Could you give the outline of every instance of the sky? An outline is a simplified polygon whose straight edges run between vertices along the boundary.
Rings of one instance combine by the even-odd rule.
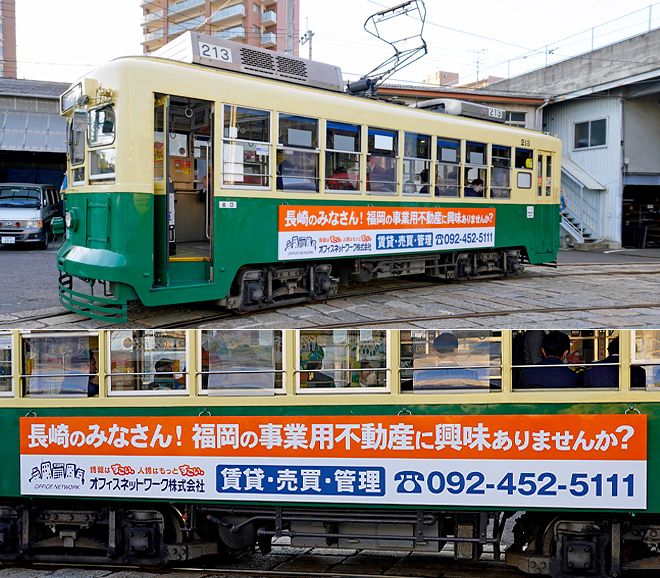
[[[660,1],[653,4],[648,0],[557,0],[549,4],[521,0],[453,2],[449,0],[425,0],[426,18],[422,36],[428,45],[428,55],[393,75],[390,82],[420,82],[437,70],[459,73],[461,83],[475,82],[478,67],[480,79],[490,76],[508,77],[526,72],[622,39],[660,26]],[[16,0],[18,78],[72,82],[95,66],[119,56],[142,54],[142,11],[139,0]],[[341,66],[345,79],[356,79],[375,68],[395,53],[390,46],[367,33],[362,26],[372,14],[400,4],[405,0],[296,0],[300,6],[300,23],[301,35],[308,29],[312,31],[312,59]],[[420,20],[415,12],[378,24],[380,34],[403,50],[419,47]],[[310,42],[300,47],[300,55],[308,58]],[[278,34],[284,34],[285,22],[278,25]]]

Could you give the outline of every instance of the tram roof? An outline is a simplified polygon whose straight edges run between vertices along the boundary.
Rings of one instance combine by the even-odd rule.
[[[230,71],[338,92],[344,92],[344,84],[340,68],[336,66],[246,45],[191,31],[188,31],[149,55],[156,57]]]

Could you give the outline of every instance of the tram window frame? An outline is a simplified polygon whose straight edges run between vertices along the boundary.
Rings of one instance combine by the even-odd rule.
[[[69,127],[70,131],[69,138],[69,158],[71,166],[76,166],[83,165],[85,161],[86,143],[86,134],[88,121],[87,118],[87,110],[74,107],[71,120]],[[84,172],[81,182],[76,182],[71,184],[84,184]],[[80,115],[86,115],[81,117]]]
[[[437,136],[436,139],[435,183],[435,196],[457,198],[460,196],[461,188],[461,172],[460,168],[462,156],[462,140]],[[454,160],[450,160],[452,155],[448,153],[453,151],[455,154]],[[453,171],[455,176],[450,175]]]
[[[14,382],[13,377],[15,369],[16,356],[13,355],[13,336],[11,330],[0,330],[0,397],[12,397],[14,394]]]
[[[184,330],[109,330],[106,345],[107,364],[106,373],[108,397],[119,397],[186,396],[190,394],[191,385],[189,373],[191,365],[190,361],[190,333]],[[127,340],[141,340],[136,347],[143,351],[140,359],[130,357],[131,349]],[[175,356],[175,348],[168,345],[167,338],[176,342],[183,340],[183,355]],[[165,361],[171,361],[172,370],[159,372],[156,366]],[[178,389],[174,383],[182,383],[177,377],[177,373],[183,377],[184,387]],[[168,377],[160,379],[160,385],[154,388],[154,384],[159,384],[158,373],[165,373]],[[118,385],[123,381],[129,384],[129,389],[120,389]],[[144,372],[146,363],[154,370]],[[120,344],[119,339],[124,350],[112,348]],[[125,371],[131,367],[139,369],[141,371]],[[157,349],[157,339],[161,339],[161,347]],[[146,382],[146,376],[153,376],[150,382]],[[145,346],[141,344],[148,340],[154,344],[149,343]],[[183,359],[184,367],[177,366]],[[117,361],[126,365],[115,365]],[[135,383],[132,390],[130,381]],[[162,387],[164,382],[168,383],[166,387]],[[121,367],[124,371],[116,371]],[[170,382],[173,387],[169,387]]]
[[[491,330],[400,330],[400,393],[421,395],[458,394],[462,393],[497,394],[502,393],[503,369],[503,332]],[[487,352],[478,350],[484,348],[483,343],[487,346],[488,364],[481,358],[479,363],[464,364],[451,361],[462,357],[483,357]],[[424,383],[433,379],[437,383]],[[466,385],[462,385],[466,381],[470,382]]]
[[[533,149],[528,149],[524,148],[516,147],[515,152],[514,168],[517,169],[528,170],[533,171],[534,167],[534,153]]]
[[[35,399],[56,398],[90,398],[98,397],[100,384],[99,361],[100,347],[98,331],[71,331],[63,332],[44,330],[33,330],[20,332],[20,378],[22,397]],[[40,364],[38,357],[41,347],[48,356],[47,361],[42,362],[48,369],[33,372],[33,367]],[[32,380],[36,380],[39,387],[44,387],[44,392],[33,391]],[[36,346],[39,341],[53,339],[58,341],[48,343],[47,346]],[[71,391],[61,391],[67,379],[71,381],[66,387],[74,387]],[[61,368],[55,367],[56,359],[61,360]],[[28,347],[32,348],[36,355],[28,355]],[[96,372],[90,371],[95,360]],[[77,345],[74,340],[81,340]],[[61,356],[55,357],[57,351]],[[67,365],[66,358],[71,365]],[[81,366],[76,368],[73,364]]]
[[[357,329],[335,330],[314,329],[296,331],[296,340],[295,389],[297,395],[328,394],[332,395],[349,394],[354,395],[380,393],[391,393],[391,333],[387,330],[371,330]],[[346,366],[336,367],[342,361],[346,362]],[[315,368],[308,367],[313,361]],[[373,378],[375,384],[367,382]],[[328,343],[330,337],[332,342]]]
[[[279,112],[277,116],[277,133],[278,137],[277,150],[277,166],[276,189],[283,192],[304,193],[318,193],[320,182],[320,119],[291,113]],[[311,126],[309,131],[298,127]],[[305,133],[309,133],[308,137]]]
[[[644,387],[635,387],[631,379],[631,388],[635,391],[660,391],[660,330],[654,329],[637,329],[632,331],[631,342],[631,376],[634,367],[639,367],[643,368],[645,381]],[[651,343],[642,348],[639,346],[642,339]]]
[[[286,371],[284,367],[284,361],[286,357],[284,332],[280,330],[200,330],[198,334],[198,363],[197,390],[199,395],[206,395],[210,397],[223,396],[265,396],[282,395],[286,394]],[[227,364],[227,359],[223,360],[218,351],[212,352],[212,345],[209,341],[205,341],[205,336],[225,334],[235,337],[239,335],[253,339],[256,335],[258,341],[271,341],[258,347],[270,347],[273,367],[269,368],[250,367],[251,362],[260,361],[259,354],[252,345],[246,345],[249,349],[249,358],[244,359],[245,366],[223,370],[211,369],[212,354],[216,353],[217,361],[223,365]],[[208,386],[209,382],[214,380],[214,376],[218,376],[217,382],[227,381],[217,389]],[[240,384],[243,379],[261,383]],[[266,383],[272,374],[272,386]],[[264,350],[262,357],[268,351]]]
[[[555,362],[549,364],[543,363],[545,358],[557,356],[544,354],[542,350],[543,335],[545,330],[522,330],[511,338],[515,341],[521,339],[518,345],[513,347],[514,352],[519,350],[518,359],[512,359],[512,388],[514,392],[549,391],[611,391],[620,389],[619,374],[617,369],[617,386],[607,385],[601,387],[591,384],[585,384],[584,379],[588,371],[595,367],[603,367],[602,359],[610,343],[621,334],[617,331],[605,330],[556,330],[567,335],[569,339],[569,353],[561,363]],[[521,385],[520,381],[525,368],[541,369],[547,372],[555,368],[552,379],[558,379],[556,368],[566,368],[572,370],[577,376],[577,383],[573,386],[567,386],[560,383],[555,384]],[[539,379],[542,373],[535,372],[527,377]],[[529,343],[525,340],[528,335],[530,339]],[[615,367],[620,368],[618,362]]]
[[[104,105],[90,109],[87,118],[87,144],[89,148],[109,146],[114,144],[116,136],[116,114],[114,108],[114,104],[104,104]],[[99,127],[101,130],[100,135],[110,135],[109,139],[103,137],[99,138]],[[104,113],[103,120],[99,120],[100,113]],[[112,130],[105,130],[109,128],[110,126]],[[112,113],[109,116],[108,111]]]
[[[223,104],[221,161],[222,173],[222,188],[231,189],[243,189],[247,187],[262,190],[269,190],[271,186],[272,130],[272,111],[227,103]],[[238,115],[250,117],[250,114],[260,117],[252,124],[248,121],[241,121]],[[258,172],[245,173],[246,166],[252,171],[256,168]],[[244,138],[240,138],[241,130],[248,134]],[[227,179],[227,175],[232,175],[241,179]],[[256,178],[257,182],[251,182]]]
[[[545,191],[545,197],[552,197],[552,173],[553,155],[547,153],[545,162],[546,172],[544,181]]]
[[[432,139],[431,135],[420,133],[404,132],[403,140],[404,144],[402,179],[403,183],[402,190],[403,195],[408,196],[430,196],[431,190],[431,186],[429,182],[431,161]],[[425,170],[427,182],[422,184],[422,175]],[[416,177],[420,177],[420,182],[416,182]]]
[[[465,146],[465,157],[463,187],[463,198],[469,197],[466,194],[467,189],[471,187],[472,183],[477,179],[481,179],[483,183],[482,195],[469,195],[470,198],[487,198],[489,186],[488,179],[488,143],[473,141],[466,141]],[[471,147],[475,149],[483,147],[483,152],[479,153],[475,150],[471,151]],[[478,158],[471,158],[477,154],[482,154],[481,163]]]
[[[116,174],[116,165],[117,151],[115,147],[98,149],[89,151],[89,177],[90,181],[100,182],[100,184],[111,184],[115,182]],[[103,172],[103,163],[112,168],[111,172]],[[102,172],[95,172],[95,168]],[[107,156],[109,160],[104,159]]]
[[[399,131],[390,129],[368,126],[367,131],[367,194],[374,195],[396,196],[398,193],[398,170],[399,148]],[[388,167],[382,167],[379,160],[374,165],[374,167],[378,166],[378,172],[387,173],[386,177],[392,176],[393,180],[373,180],[369,177],[373,174],[371,161],[375,156],[385,160],[387,164],[392,165]],[[385,139],[391,139],[391,145],[384,147],[379,146],[387,143]],[[372,183],[376,184],[375,191]]]
[[[491,176],[490,181],[491,198],[502,199],[511,199],[511,193],[512,152],[511,147],[501,145],[491,144]]]
[[[326,120],[325,125],[326,132],[325,137],[326,144],[325,149],[325,192],[336,193],[361,194],[362,185],[361,173],[362,159],[362,139],[363,129],[362,125]],[[352,162],[357,164],[357,168],[342,165],[348,164],[353,156]],[[335,131],[349,133],[357,133],[352,137],[346,134],[335,134]],[[355,146],[350,150],[348,146],[349,139],[353,140]],[[357,179],[351,179],[351,175],[355,175]],[[335,139],[336,135],[343,139]],[[344,168],[343,172],[337,169]]]

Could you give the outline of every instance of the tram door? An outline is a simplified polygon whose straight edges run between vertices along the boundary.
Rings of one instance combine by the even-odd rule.
[[[189,283],[196,284],[202,281],[213,281],[213,228],[212,224],[213,196],[213,102],[175,95],[155,94],[154,133],[154,285],[161,287]]]
[[[554,249],[552,240],[555,233],[557,217],[554,212],[553,187],[552,175],[553,163],[553,153],[550,152],[538,151],[537,158],[537,209],[545,211],[541,221],[540,240],[539,238],[541,252],[545,251],[550,252]]]

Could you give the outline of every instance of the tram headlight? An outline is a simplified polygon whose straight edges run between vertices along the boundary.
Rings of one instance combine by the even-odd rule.
[[[73,231],[77,230],[79,220],[77,210],[72,208],[71,210],[67,211],[65,215],[65,223],[67,228]]]

